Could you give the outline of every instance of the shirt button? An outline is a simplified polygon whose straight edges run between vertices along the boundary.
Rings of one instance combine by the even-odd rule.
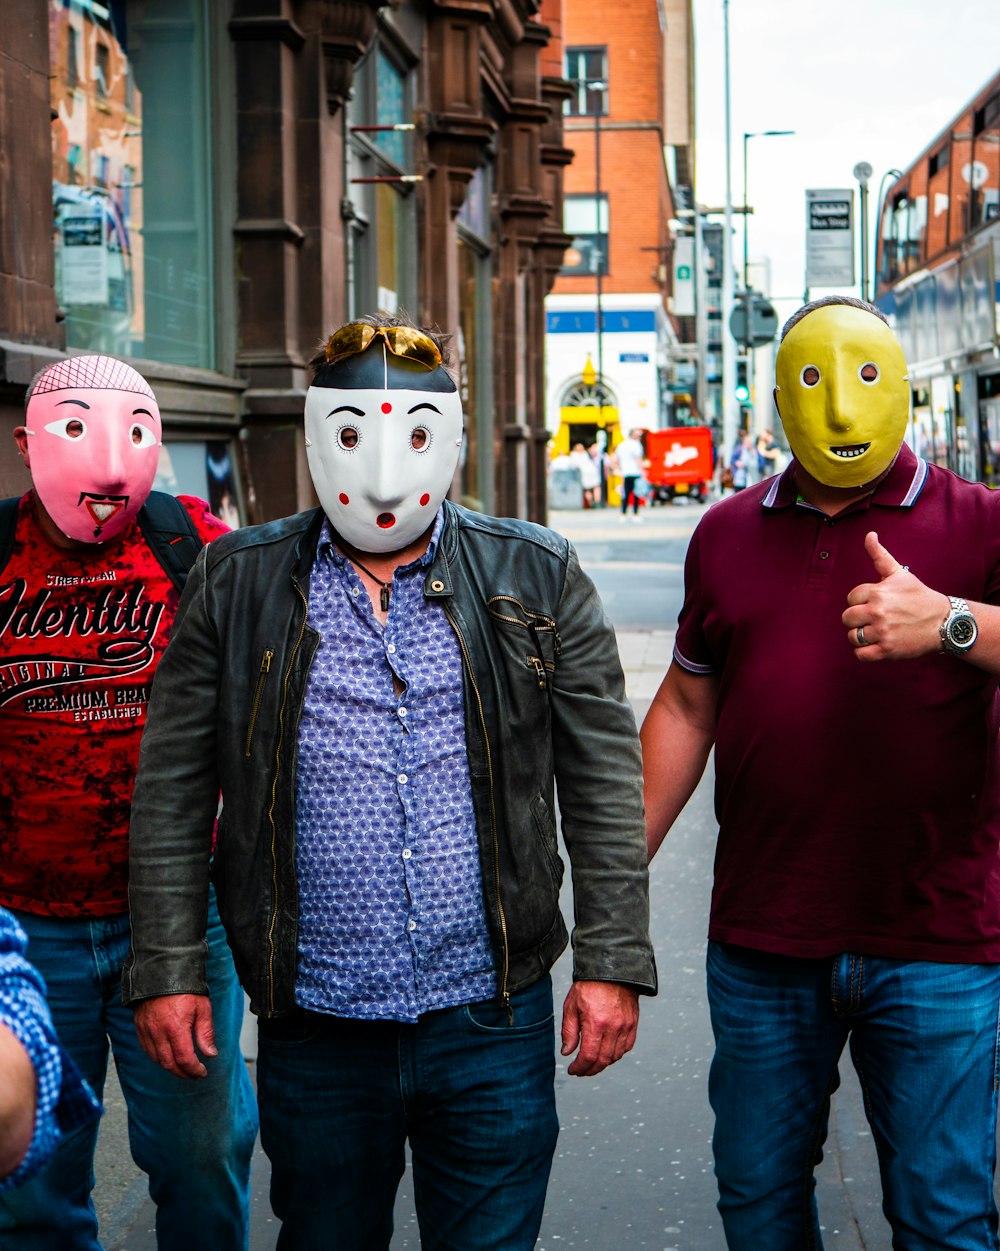
[[[408,780],[408,775],[405,773],[400,773],[397,777],[398,783],[402,784],[406,784]]]
[[[412,856],[412,850],[408,847],[403,849],[402,854],[402,858],[405,860],[409,860]]]
[[[387,651],[391,654],[395,654],[396,650],[396,645],[393,643],[389,643],[387,646]]]
[[[360,592],[358,587],[351,587],[351,593],[353,597],[359,597]]]
[[[826,550],[822,550],[819,554],[820,560],[825,560],[829,558],[830,553]]]
[[[404,707],[399,707],[398,714],[401,718],[405,718],[407,715],[407,709]]]
[[[415,930],[417,926],[417,922],[414,920],[410,920],[408,923],[408,928],[411,932]]]

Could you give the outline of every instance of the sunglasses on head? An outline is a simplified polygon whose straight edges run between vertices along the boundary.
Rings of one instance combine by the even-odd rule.
[[[382,338],[390,351],[395,355],[416,362],[431,371],[442,364],[441,352],[435,343],[424,333],[414,328],[403,326],[376,327],[361,323],[351,323],[340,328],[328,339],[324,353],[326,362],[331,364],[365,351],[377,337]]]

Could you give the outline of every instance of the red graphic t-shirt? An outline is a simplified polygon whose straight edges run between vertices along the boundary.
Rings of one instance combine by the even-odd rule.
[[[12,558],[0,573],[0,872],[0,904],[16,910],[60,917],[107,916],[127,911],[127,839],[132,789],[153,674],[167,641],[180,596],[134,523],[114,542],[81,557],[52,546],[39,528],[29,492],[21,499]],[[202,539],[207,543],[228,530],[197,497],[180,497]]]

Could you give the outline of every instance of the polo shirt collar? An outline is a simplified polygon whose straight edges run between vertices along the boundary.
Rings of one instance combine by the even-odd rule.
[[[925,485],[928,472],[927,462],[915,455],[908,445],[903,443],[887,475],[870,496],[870,502],[872,506],[909,508],[913,506]],[[795,463],[793,459],[779,477],[775,478],[761,501],[764,508],[774,510],[790,507],[800,501],[794,473]]]

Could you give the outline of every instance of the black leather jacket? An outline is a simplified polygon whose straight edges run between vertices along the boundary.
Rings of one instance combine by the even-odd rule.
[[[575,920],[574,978],[623,982],[655,994],[656,976],[648,932],[648,889],[638,740],[614,637],[595,590],[565,538],[530,523],[477,515],[448,502],[441,540],[425,581],[425,596],[437,600],[454,628],[463,658],[467,742],[484,890],[501,1000],[544,975],[566,945],[567,932],[558,904],[563,869],[557,847],[554,794],[557,785],[563,835],[572,865]],[[298,907],[295,861],[295,765],[298,723],[318,636],[307,622],[308,582],[323,513],[318,510],[223,536],[203,550],[192,572],[154,686],[133,800],[130,853],[130,903],[134,938],[122,980],[125,1003],[171,993],[207,993],[204,977],[204,923],[212,831],[220,790],[224,799],[211,873],[239,975],[259,1016],[279,1015],[294,1008]]]

